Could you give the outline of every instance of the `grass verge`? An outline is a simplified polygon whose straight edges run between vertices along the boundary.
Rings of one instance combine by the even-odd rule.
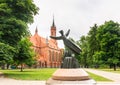
[[[15,79],[17,79],[20,80],[18,79],[23,80],[46,80],[50,77],[52,77],[50,76],[54,73],[52,72],[55,72],[56,69],[51,69],[45,68],[47,69],[26,69],[22,72],[21,72],[18,70],[0,70],[0,72],[3,72],[6,78],[7,77]]]
[[[112,69],[97,69],[100,70],[109,72],[118,73],[120,74],[120,69],[118,69],[115,71]]]
[[[92,78],[96,81],[103,81],[107,82],[105,81],[110,82],[111,81],[112,83],[112,80],[110,80],[101,76],[88,72],[87,72],[91,78]]]
[[[15,79],[20,80],[46,80],[52,76],[52,74],[58,69],[52,68],[45,68],[41,69],[24,69],[23,73],[22,71],[21,73],[19,69],[17,70],[18,69],[12,70],[0,70],[0,72],[4,73],[4,74],[6,77]],[[110,80],[105,78],[94,74],[89,72],[87,73],[91,76],[90,77],[97,81],[112,81]]]

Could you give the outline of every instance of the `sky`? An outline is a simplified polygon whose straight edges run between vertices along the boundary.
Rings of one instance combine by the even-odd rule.
[[[95,24],[101,25],[102,24],[106,21],[112,20],[116,22],[120,23],[120,0],[34,0],[34,2],[39,9],[39,14],[38,14],[34,16],[34,20],[33,24],[29,25],[29,29],[32,35],[34,35],[36,27],[37,27],[39,35],[45,37],[45,38],[50,36],[50,29],[53,21],[53,17],[54,15],[54,19],[57,30],[57,36],[61,35],[59,33],[60,30],[64,30],[65,33],[69,28],[70,30],[69,38],[70,37],[71,37],[75,40],[79,40],[82,35],[87,35],[88,31],[89,33],[90,27],[91,27]],[[58,43],[60,47],[64,47],[64,46],[62,42],[63,41],[59,41]]]

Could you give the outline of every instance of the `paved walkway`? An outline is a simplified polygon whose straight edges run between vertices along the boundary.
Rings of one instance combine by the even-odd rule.
[[[103,85],[104,84],[106,84],[109,85],[107,84],[112,85],[120,85],[120,74],[116,73],[109,72],[97,70],[91,69],[83,69],[85,70],[92,73],[102,76],[113,81],[114,82],[98,82],[98,84]]]
[[[22,80],[18,80],[6,78],[0,78],[0,85],[45,85],[45,81],[34,81]]]

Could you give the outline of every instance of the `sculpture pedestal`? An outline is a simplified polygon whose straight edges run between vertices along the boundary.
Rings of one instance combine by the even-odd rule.
[[[90,79],[89,75],[82,69],[59,69],[52,75],[53,76],[46,81],[46,85],[66,85],[70,84],[75,85],[81,85],[85,84],[94,85],[97,83],[92,79]]]

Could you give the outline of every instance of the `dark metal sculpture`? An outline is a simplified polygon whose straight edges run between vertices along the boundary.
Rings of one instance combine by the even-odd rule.
[[[67,38],[69,34],[70,30],[70,28],[64,36],[64,34],[63,30],[59,31],[61,35],[62,36],[57,37],[51,36],[50,37],[57,40],[63,40],[64,43],[66,47],[67,47],[75,53],[78,54],[80,54],[81,50],[79,46],[78,46],[73,42],[71,40],[67,39]]]
[[[64,44],[69,50],[65,51],[65,54],[64,54],[64,59],[63,59],[63,62],[61,66],[61,68],[79,68],[79,63],[78,60],[74,56],[72,56],[73,53],[75,53],[75,54],[80,54],[81,51],[80,47],[75,44],[75,43],[68,39],[67,38],[70,32],[70,29],[67,32],[66,34],[64,34],[63,30],[59,31],[61,35],[61,36],[58,37],[55,37],[55,36],[50,36],[52,39],[56,39],[56,40],[63,40]],[[71,52],[71,51],[73,51]],[[72,53],[72,52],[74,52]]]

